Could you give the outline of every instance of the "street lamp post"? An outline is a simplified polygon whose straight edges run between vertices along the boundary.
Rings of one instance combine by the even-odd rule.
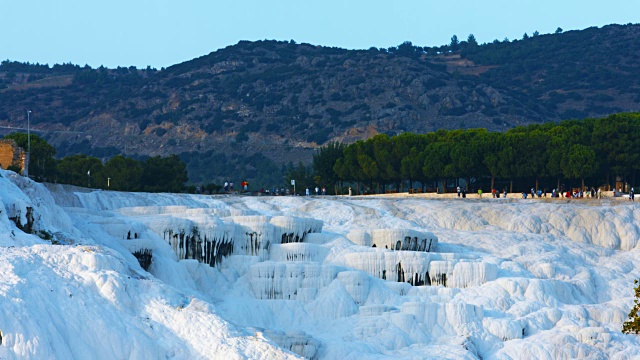
[[[27,127],[28,133],[28,144],[27,159],[25,167],[25,174],[28,178],[29,176],[29,172],[28,174],[30,162],[30,118],[31,110],[29,110],[27,111],[28,119],[28,123]]]

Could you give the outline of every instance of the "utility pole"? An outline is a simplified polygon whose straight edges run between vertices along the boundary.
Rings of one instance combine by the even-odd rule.
[[[29,177],[30,156],[30,118],[31,110],[27,110],[28,119],[28,123],[27,127],[28,133],[28,143],[27,160],[25,165],[25,169],[24,173],[26,177]]]

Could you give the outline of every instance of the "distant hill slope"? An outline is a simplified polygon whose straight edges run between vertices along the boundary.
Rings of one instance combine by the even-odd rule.
[[[81,152],[104,157],[119,153],[130,155],[166,155],[174,153],[190,158],[203,154],[197,165],[191,164],[190,177],[197,182],[225,175],[219,171],[241,173],[255,171],[257,163],[308,160],[314,148],[330,140],[350,142],[380,133],[423,132],[439,129],[479,127],[498,130],[531,123],[600,116],[621,111],[640,111],[640,64],[640,25],[611,25],[605,27],[530,37],[522,40],[476,45],[464,41],[455,47],[423,48],[407,43],[389,49],[351,50],[275,41],[242,42],[160,71],[130,68],[94,69],[67,64],[53,66],[31,65],[5,61],[0,66],[0,126],[24,126],[26,109],[32,110],[32,125],[64,155]],[[227,166],[213,171],[206,168],[222,156]]]

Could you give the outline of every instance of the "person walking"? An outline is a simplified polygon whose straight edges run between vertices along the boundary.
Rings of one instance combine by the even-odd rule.
[[[478,193],[480,200],[482,197],[482,192],[483,194],[482,189],[478,189]]]
[[[457,186],[457,195],[459,199],[461,195],[461,190],[460,186]]]

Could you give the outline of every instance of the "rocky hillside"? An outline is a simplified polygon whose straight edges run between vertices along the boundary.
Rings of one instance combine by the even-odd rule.
[[[26,109],[32,110],[32,126],[64,155],[81,152],[104,157],[119,153],[131,156],[181,154],[187,159],[199,158],[196,165],[190,163],[190,177],[194,182],[225,175],[207,170],[213,166],[220,172],[252,171],[270,160],[276,164],[309,159],[315,147],[332,140],[350,142],[380,133],[425,132],[441,128],[480,127],[497,130],[539,122],[607,115],[614,112],[640,110],[640,67],[636,60],[640,55],[640,25],[612,26],[529,37],[514,41],[503,40],[481,45],[468,41],[427,49],[407,43],[388,49],[351,50],[275,41],[242,42],[166,69],[104,68],[94,69],[67,64],[53,66],[26,64],[4,61],[0,67],[0,126],[22,127],[26,125]]]

